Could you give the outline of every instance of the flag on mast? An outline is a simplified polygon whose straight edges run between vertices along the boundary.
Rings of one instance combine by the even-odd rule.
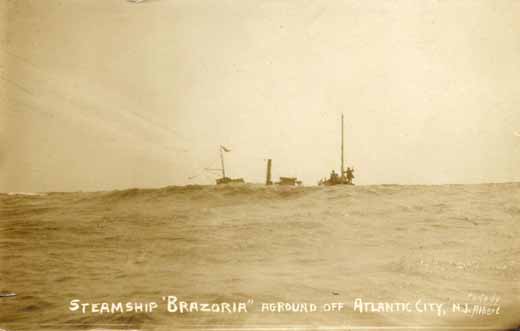
[[[222,145],[220,146],[222,150],[226,152],[230,152],[232,150],[230,149],[225,147],[225,146]]]

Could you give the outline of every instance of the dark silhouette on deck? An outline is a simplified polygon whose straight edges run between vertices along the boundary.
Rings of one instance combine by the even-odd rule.
[[[344,138],[343,140],[344,134],[343,115],[342,113],[341,120],[341,168],[339,176],[333,169],[329,177],[330,178],[325,178],[320,180],[318,184],[320,185],[324,185],[328,186],[333,185],[339,185],[343,184],[348,185],[354,185],[353,181],[354,177],[354,169],[347,166],[347,170],[344,170]]]

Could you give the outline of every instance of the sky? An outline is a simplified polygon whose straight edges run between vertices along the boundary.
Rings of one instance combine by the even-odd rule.
[[[242,177],[248,182],[265,182],[266,159],[273,159],[273,177],[296,176],[309,186],[340,167],[340,116],[345,115],[345,163],[355,168],[356,184],[433,184],[520,181],[520,1],[444,1],[232,0],[146,0],[138,4],[123,0],[0,0],[1,22],[0,83],[0,192],[85,191],[213,183],[220,173],[204,169],[220,168],[219,145],[232,149],[225,154],[226,172],[230,177]]]

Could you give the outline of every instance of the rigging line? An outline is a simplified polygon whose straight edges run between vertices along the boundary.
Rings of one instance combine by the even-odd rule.
[[[201,172],[193,176],[189,176],[188,179],[192,180],[191,179],[199,177],[202,175],[206,177],[207,179],[210,175],[210,170],[207,169],[212,169],[217,167],[217,166],[220,162],[219,160],[215,160],[211,167],[203,167]],[[211,174],[211,179],[213,179],[218,175],[213,174]],[[217,170],[220,171],[220,169]]]
[[[173,131],[170,129],[149,120],[144,117],[143,116],[131,111],[130,112],[118,111],[114,111],[120,114],[133,116],[135,118],[151,126],[159,129],[164,133],[174,136],[178,136],[178,133]],[[34,111],[35,108],[41,110],[40,112],[48,115],[52,117],[58,114],[63,118],[65,118],[61,112],[52,112],[45,110],[40,105],[30,105],[19,100],[16,100],[26,107],[28,111]],[[32,91],[20,84],[0,74],[0,78],[6,82],[16,87],[20,90],[33,97],[38,98]],[[187,152],[186,148],[181,146],[180,147],[176,146],[166,145],[161,146],[151,142],[149,143],[169,153],[173,151],[185,153]],[[31,66],[41,73],[47,74],[31,62],[22,57],[8,51],[2,50],[6,53]],[[98,116],[92,116],[91,113],[83,110],[84,106],[75,102],[78,111],[91,120],[99,120],[104,121]],[[111,133],[118,133],[123,136],[118,130],[110,129]],[[98,108],[91,105],[87,105],[88,108]]]
[[[0,75],[0,79],[1,79],[6,82],[11,84],[19,89],[32,96],[35,96],[35,94],[27,88],[20,84],[7,78],[2,75]]]
[[[40,113],[44,113],[52,117],[52,116],[59,115],[63,118],[67,118],[63,112],[57,111],[52,112],[45,110],[42,106],[37,104],[31,105],[20,100],[15,100],[15,102],[20,104],[24,106],[29,111],[35,111],[35,109],[41,109]],[[91,112],[86,111],[84,110],[85,106],[77,103],[74,103],[76,107],[75,107],[82,116],[92,121],[105,121],[98,116],[92,116]],[[182,146],[175,146],[163,144],[163,146],[157,145],[156,146],[165,150],[173,151],[177,151],[185,153],[187,152],[186,148]],[[13,82],[6,80],[8,82],[14,84],[25,92],[35,97],[37,97],[29,91],[25,90],[23,87],[19,86]],[[130,136],[127,134],[121,134],[120,130],[112,129],[107,130],[113,133],[119,133],[124,136]],[[85,108],[97,108],[96,106],[89,105]],[[147,122],[150,125],[154,126],[154,123]],[[88,123],[91,125],[96,125],[93,123]],[[150,144],[154,144],[156,143],[148,142]],[[146,122],[143,118],[142,120]],[[4,80],[6,79],[2,77]]]
[[[174,129],[172,129],[162,125],[156,123],[133,111],[128,111],[128,114],[132,115],[137,118],[145,122],[150,125],[155,126],[155,127],[160,129],[164,132],[168,134],[173,135],[182,136]]]
[[[177,138],[186,139],[182,135],[178,133],[176,129],[172,129],[165,126],[152,121],[141,115],[133,111],[113,110],[115,112],[124,116],[130,116],[145,123],[154,128],[166,134],[173,136]],[[2,51],[18,60],[27,64],[34,68],[42,74],[45,75],[50,75],[32,62],[23,57],[13,53],[7,50],[2,50]],[[17,83],[12,81],[5,77],[1,77],[6,81],[14,85],[23,90],[28,94],[35,96],[35,94],[25,87]],[[51,75],[51,81],[56,79]]]
[[[20,61],[26,63],[40,71],[44,71],[37,66],[39,65],[36,65],[32,62],[28,60],[28,59],[24,57],[14,53],[9,50],[5,49],[0,49],[0,51],[5,53],[10,56],[11,56]]]
[[[35,113],[51,117],[58,116],[65,120],[72,120],[64,114],[60,112],[51,112],[47,110],[44,106],[38,105],[31,105],[25,102],[18,99],[13,99],[12,101],[20,106],[25,109],[24,111],[34,112]],[[171,152],[178,152],[181,147],[175,147],[168,145],[160,145],[152,142],[144,141],[144,143],[153,146],[154,148],[161,149],[162,153],[171,154]],[[126,132],[112,128],[103,127],[103,130],[111,134],[115,134],[121,137],[128,137],[128,133],[127,135]],[[169,164],[175,162],[174,160],[168,160]],[[96,130],[100,128],[100,126],[96,126]],[[182,152],[186,152],[185,150],[181,150]],[[83,116],[84,112],[81,112]]]

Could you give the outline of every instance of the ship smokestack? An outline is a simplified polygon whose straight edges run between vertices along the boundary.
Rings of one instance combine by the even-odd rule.
[[[266,183],[266,185],[272,185],[271,174],[272,159],[268,159],[267,162]]]

